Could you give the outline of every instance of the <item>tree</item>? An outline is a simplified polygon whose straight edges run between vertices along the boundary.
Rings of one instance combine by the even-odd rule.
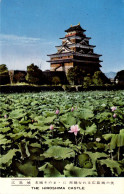
[[[0,74],[6,73],[7,72],[8,74],[8,69],[6,65],[7,64],[1,64],[0,67]]]
[[[73,67],[69,69],[67,74],[67,78],[70,83],[75,85],[75,84],[79,85],[83,83],[84,77],[86,73],[83,68],[84,67],[76,66],[74,67]]]
[[[96,71],[93,76],[92,79],[93,85],[98,86],[102,86],[102,85],[110,83],[110,81],[105,75],[102,71]]]
[[[119,84],[124,84],[124,70],[120,70],[122,71],[117,72],[116,76],[114,80],[116,81],[117,80]]]
[[[52,83],[56,85],[60,84],[61,82],[60,78],[58,76],[54,76],[52,79]]]
[[[2,85],[10,83],[10,79],[8,69],[6,65],[5,64],[1,64],[0,67],[0,84]]]
[[[92,77],[87,75],[87,76],[84,77],[83,86],[85,88],[86,88],[92,85],[93,84]]]
[[[75,66],[75,67],[70,68],[68,72],[67,77],[68,81],[72,84],[83,85],[84,88],[88,88],[87,87],[92,85],[97,86],[101,86],[105,84],[110,83],[109,79],[106,77],[104,73],[101,72],[103,71],[98,70],[100,71],[92,72],[86,71],[82,68],[84,67],[79,66]]]
[[[14,81],[17,82],[25,82],[26,81],[25,76],[26,76],[26,72],[24,71],[18,71],[16,72],[15,70]]]
[[[37,84],[42,84],[43,80],[43,77],[42,70],[40,70],[38,66],[37,66],[32,63],[31,65],[27,66],[27,70],[26,81],[27,79],[28,83]]]

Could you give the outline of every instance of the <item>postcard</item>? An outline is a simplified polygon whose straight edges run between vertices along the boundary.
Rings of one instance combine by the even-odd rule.
[[[70,194],[76,193],[93,194],[124,194],[124,88],[124,39],[123,35],[124,27],[123,23],[124,13],[124,0],[93,0],[29,0],[0,0],[1,21],[0,26],[1,31],[0,36],[0,178],[0,194],[24,194],[43,193],[54,194],[59,192],[62,194]]]

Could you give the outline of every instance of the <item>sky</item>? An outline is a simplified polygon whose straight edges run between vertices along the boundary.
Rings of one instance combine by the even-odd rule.
[[[53,54],[58,50],[54,47],[61,44],[60,38],[65,36],[65,30],[71,26],[69,25],[76,25],[80,22],[81,27],[86,30],[85,34],[89,37],[91,37],[90,44],[95,45],[94,52],[98,54],[102,54],[99,60],[103,60],[101,70],[106,73],[112,71],[116,72],[124,69],[124,0],[0,0],[0,64],[6,64],[9,70],[13,69],[18,70],[26,70],[28,65],[32,63],[39,66],[43,70],[50,69],[50,64],[45,61],[49,60],[48,54]]]

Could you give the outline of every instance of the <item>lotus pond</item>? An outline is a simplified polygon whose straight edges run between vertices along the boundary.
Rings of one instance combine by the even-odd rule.
[[[54,92],[30,93],[22,94],[1,94],[0,98],[0,167],[1,177],[116,177],[120,177],[124,176],[124,91],[99,91],[94,92],[82,92],[78,93]]]

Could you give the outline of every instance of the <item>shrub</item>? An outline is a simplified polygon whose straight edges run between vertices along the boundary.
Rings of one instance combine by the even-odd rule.
[[[61,82],[59,77],[57,76],[56,76],[52,78],[52,83],[56,85],[60,84]]]

